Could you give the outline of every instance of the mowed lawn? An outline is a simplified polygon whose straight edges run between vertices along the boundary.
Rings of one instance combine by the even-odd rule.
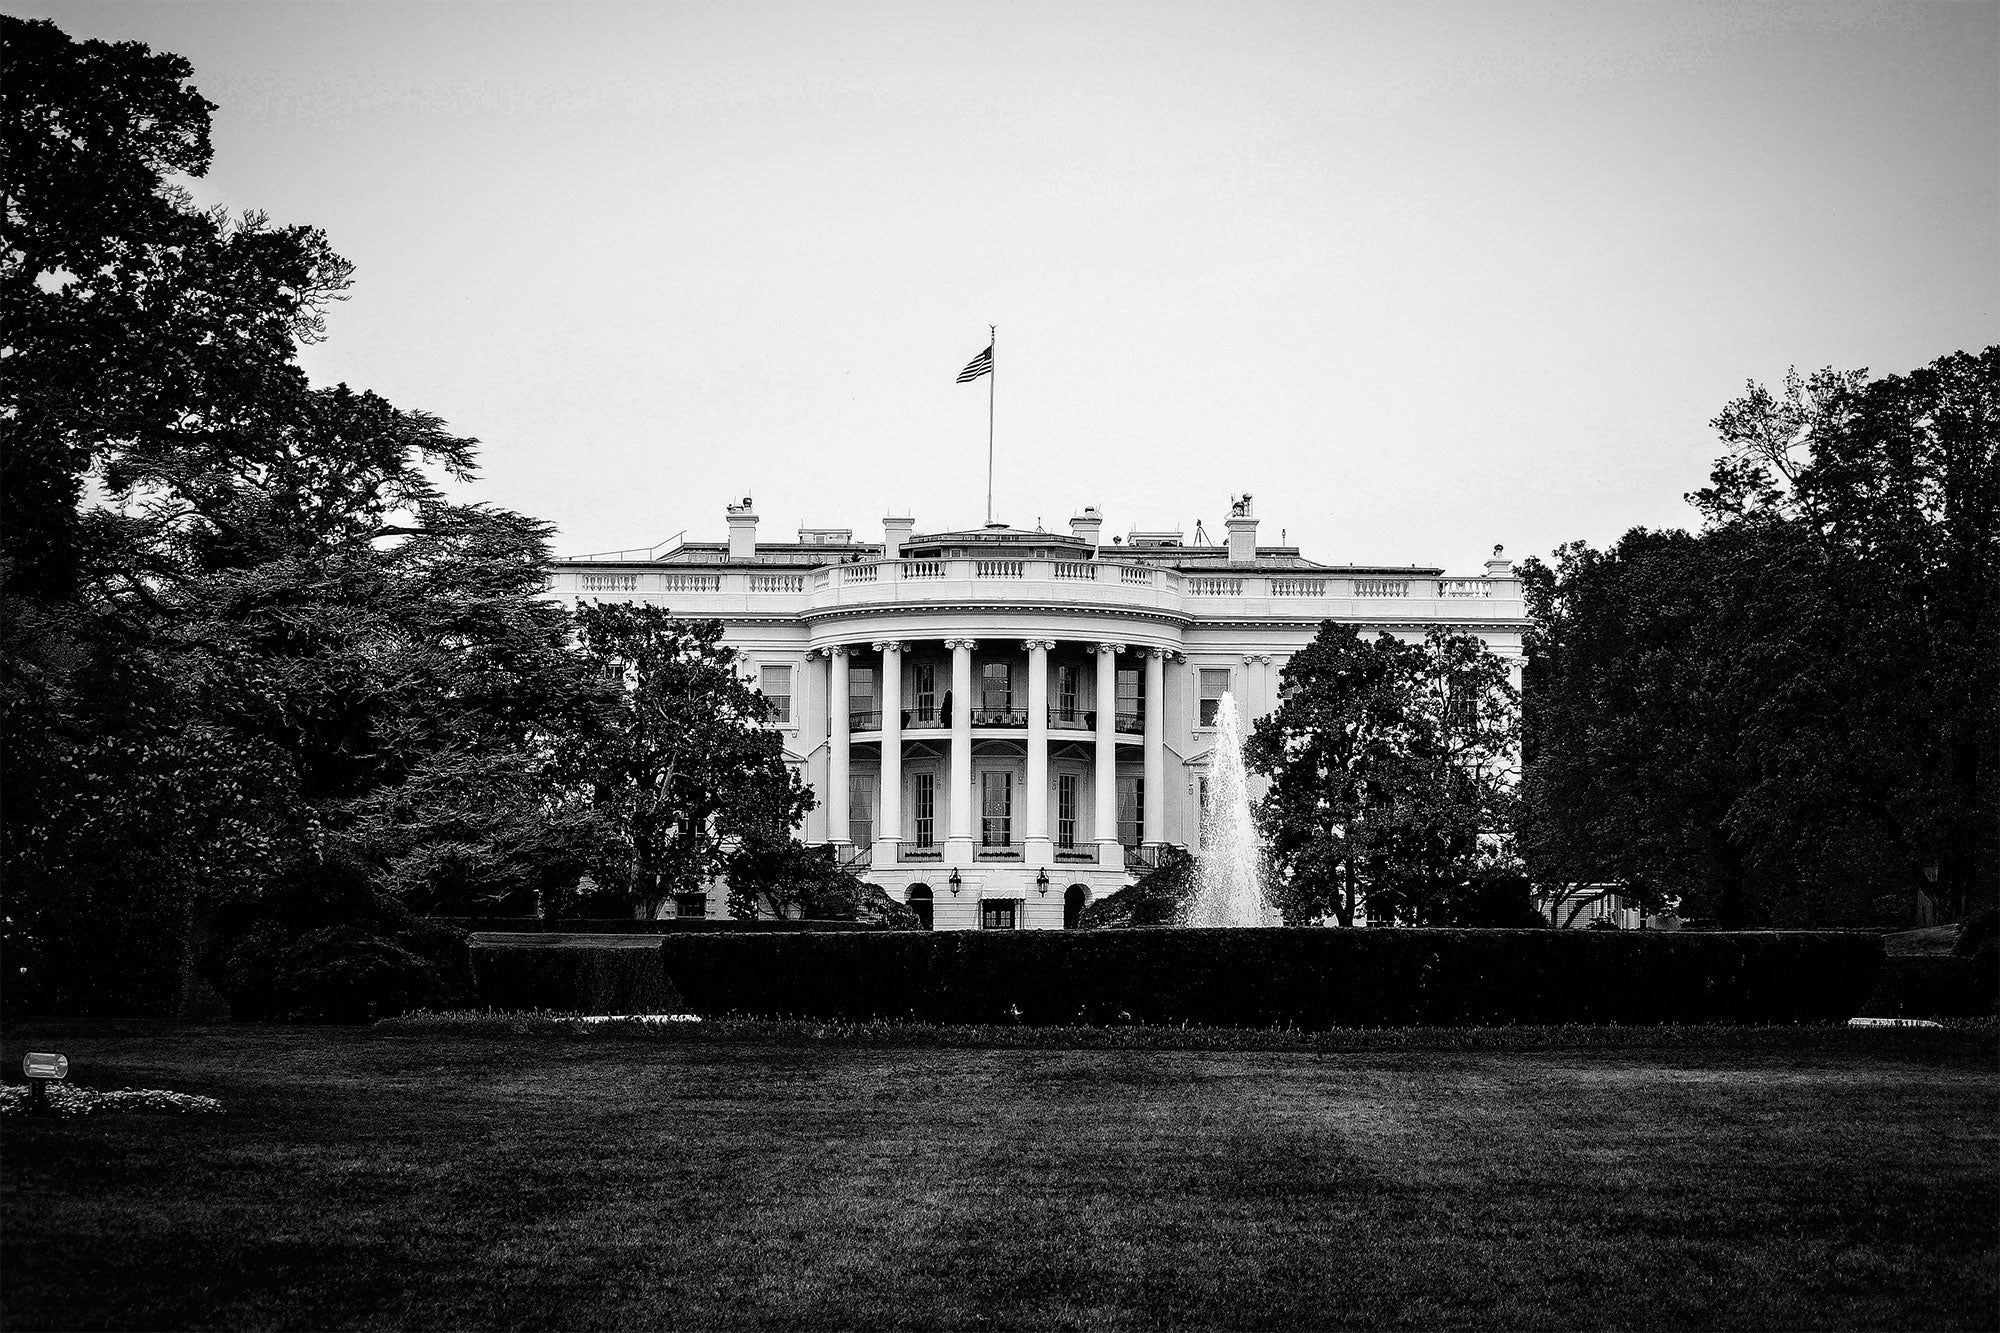
[[[8,1033],[3,1058],[17,1071],[23,1049],[63,1049],[81,1084],[161,1087],[221,1097],[228,1114],[5,1121],[0,1320],[8,1327],[1491,1327],[1992,1328],[2000,1317],[2000,1092],[1989,1040],[1791,1053],[1749,1050],[1315,1054],[913,1049],[615,1039],[414,1038],[361,1030],[70,1024],[29,1025]]]

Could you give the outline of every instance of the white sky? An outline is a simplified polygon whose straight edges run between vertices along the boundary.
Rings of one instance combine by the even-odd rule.
[[[767,538],[815,524],[876,536],[884,512],[913,513],[922,532],[984,520],[987,388],[952,381],[999,325],[997,518],[1059,530],[1087,502],[1105,509],[1108,533],[1206,522],[1218,540],[1231,492],[1253,491],[1267,543],[1282,529],[1314,559],[1475,567],[1497,541],[1517,558],[1578,537],[1604,544],[1632,525],[1684,525],[1717,447],[1706,423],[1746,382],[1822,365],[1898,372],[2000,339],[2000,5],[1208,4],[24,4],[0,0],[7,13],[52,17],[74,36],[137,40],[188,56],[216,113],[216,164],[199,197],[323,227],[359,275],[308,370],[435,413],[484,444],[479,497],[556,521],[565,554],[650,544],[677,531],[720,540],[726,499],[754,494]]]

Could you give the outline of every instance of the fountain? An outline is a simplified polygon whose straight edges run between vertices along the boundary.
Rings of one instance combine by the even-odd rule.
[[[1257,927],[1277,924],[1276,915],[1262,894],[1260,879],[1261,844],[1253,821],[1243,758],[1241,724],[1233,695],[1225,694],[1219,702],[1215,741],[1209,773],[1208,804],[1203,813],[1201,849],[1197,857],[1194,889],[1181,924],[1197,927]]]

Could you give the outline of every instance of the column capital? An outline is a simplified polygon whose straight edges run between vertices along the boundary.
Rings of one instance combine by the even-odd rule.
[[[1148,655],[1160,659],[1174,661],[1185,661],[1184,655],[1180,650],[1168,647],[1155,647],[1144,650]]]
[[[1029,639],[1023,641],[1024,649],[1031,652],[1038,648],[1045,650],[1053,650],[1056,646],[1056,641],[1052,639]]]
[[[1273,659],[1272,654],[1250,654],[1242,656],[1241,660],[1244,665],[1257,664],[1263,664],[1268,665]]]
[[[1096,644],[1096,651],[1100,653],[1117,654],[1125,651],[1126,645],[1121,643],[1101,641]]]
[[[856,645],[833,645],[822,649],[830,659],[837,656],[845,656],[856,650]]]
[[[887,640],[885,641],[873,641],[870,646],[873,650],[879,653],[893,650],[901,652],[906,646],[902,641]]]
[[[976,640],[968,638],[945,638],[942,643],[949,650],[956,650],[961,648],[971,651],[977,649],[978,645]]]

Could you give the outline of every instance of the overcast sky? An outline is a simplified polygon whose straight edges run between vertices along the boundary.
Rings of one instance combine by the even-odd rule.
[[[198,197],[324,227],[359,278],[307,368],[433,412],[484,443],[479,497],[555,521],[565,554],[722,536],[725,500],[753,494],[769,537],[816,524],[876,535],[885,512],[914,513],[920,532],[984,521],[988,389],[953,381],[997,323],[997,518],[1058,529],[1085,503],[1104,509],[1108,529],[1220,527],[1231,492],[1253,491],[1266,542],[1283,530],[1314,559],[1475,567],[1496,541],[1516,556],[1695,518],[1682,502],[1718,451],[1707,422],[1747,381],[1825,365],[1895,373],[2000,339],[2000,7],[1993,4],[1027,4],[18,4],[6,12],[55,18],[72,36],[138,40],[188,56],[215,115],[216,162]]]

